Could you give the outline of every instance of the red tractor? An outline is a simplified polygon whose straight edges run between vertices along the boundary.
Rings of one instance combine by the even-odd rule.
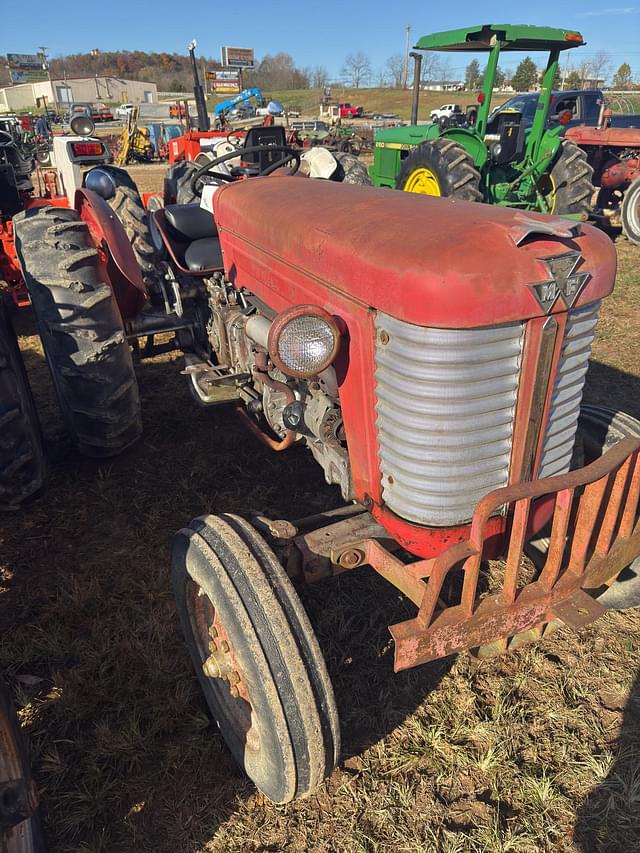
[[[313,583],[367,564],[415,604],[415,617],[391,626],[397,671],[469,648],[491,656],[544,636],[562,624],[579,627],[598,618],[608,607],[639,605],[640,424],[620,413],[581,404],[584,381],[601,302],[613,289],[617,258],[608,237],[586,224],[533,213],[308,179],[299,175],[299,152],[266,144],[254,147],[251,175],[229,175],[220,168],[236,151],[205,163],[191,174],[191,188],[212,206],[168,204],[152,213],[162,273],[146,286],[126,235],[101,196],[86,187],[77,190],[74,210],[31,209],[15,217],[17,249],[66,422],[78,449],[91,453],[126,447],[141,434],[140,405],[130,347],[143,357],[174,348],[184,355],[183,372],[196,400],[205,406],[234,405],[249,430],[277,453],[305,445],[345,500],[340,510],[296,521],[223,515],[197,517],[175,536],[172,576],[180,619],[206,701],[231,751],[261,791],[276,803],[311,794],[339,760],[339,724],[333,692],[321,652],[293,583]]]
[[[593,169],[593,183],[598,189],[596,208],[603,211],[606,215],[618,220],[626,237],[635,244],[640,244],[640,127],[610,127],[607,123],[609,116],[605,111],[598,126],[581,125],[569,128],[564,135],[585,151],[589,164]]]

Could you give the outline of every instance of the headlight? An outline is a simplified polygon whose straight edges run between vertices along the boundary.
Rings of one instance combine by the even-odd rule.
[[[338,352],[340,341],[340,332],[332,316],[321,308],[309,305],[294,307],[286,310],[276,317],[271,326],[268,339],[268,350],[274,364],[286,374],[297,377],[310,377],[318,374],[333,362]]]

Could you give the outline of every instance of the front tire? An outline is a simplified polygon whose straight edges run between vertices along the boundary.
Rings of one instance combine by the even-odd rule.
[[[64,419],[73,442],[80,452],[90,457],[109,457],[122,452],[140,437],[142,429],[139,394],[130,351],[113,291],[107,282],[98,254],[91,241],[86,223],[80,220],[75,210],[52,207],[41,207],[18,214],[14,219],[17,252],[37,320],[39,332]]]
[[[0,510],[16,510],[26,500],[41,489],[46,475],[46,464],[40,427],[26,373],[13,328],[4,303],[0,299]]]
[[[460,145],[447,137],[439,137],[417,145],[403,162],[396,181],[396,189],[428,195],[449,197],[469,201],[481,202],[483,198],[480,189],[480,174],[467,151]]]
[[[266,542],[245,520],[231,514],[198,518],[175,536],[173,551],[173,581],[179,618],[207,705],[235,759],[262,792],[275,803],[284,803],[311,794],[334,768],[339,756],[339,724],[333,691],[322,655],[305,611],[287,575]]]
[[[633,243],[640,245],[640,177],[633,181],[624,193],[621,209],[621,217],[623,234]]]
[[[591,209],[591,200],[594,193],[594,189],[592,181],[593,169],[587,161],[586,153],[571,140],[563,139],[558,155],[549,172],[542,178],[542,188],[545,193],[549,208],[548,213],[560,215],[573,214],[588,214]]]

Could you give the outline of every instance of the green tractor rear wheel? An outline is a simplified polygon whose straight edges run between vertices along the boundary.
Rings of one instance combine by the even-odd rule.
[[[562,215],[571,214],[588,214],[591,209],[591,201],[594,191],[592,182],[593,168],[589,165],[585,152],[571,141],[565,139],[549,172],[543,176],[538,186],[545,198],[549,213]]]
[[[425,195],[449,197],[470,201],[482,201],[483,197],[480,188],[480,173],[475,167],[472,157],[461,145],[446,137],[440,137],[417,145],[403,162],[396,183],[396,189]]]

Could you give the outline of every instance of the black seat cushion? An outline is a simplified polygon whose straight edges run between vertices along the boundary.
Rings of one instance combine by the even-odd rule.
[[[216,237],[217,231],[212,213],[202,208],[198,203],[182,205],[169,205],[164,208],[165,218],[168,223],[181,238],[189,240],[199,240],[205,238]]]
[[[220,242],[217,238],[209,237],[195,240],[187,247],[184,254],[185,264],[190,271],[197,272],[223,268],[223,263]]]

